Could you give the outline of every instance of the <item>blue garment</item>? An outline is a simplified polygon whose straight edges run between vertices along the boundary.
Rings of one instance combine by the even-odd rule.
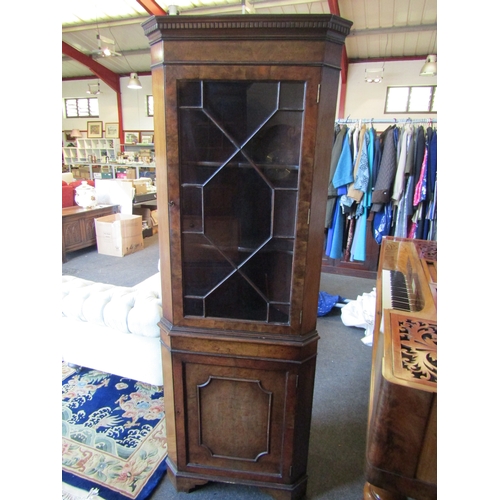
[[[343,241],[343,234],[345,217],[341,210],[340,205],[340,198],[337,198],[335,208],[331,231],[331,240],[330,251],[328,254],[329,257],[333,259],[341,259],[343,253],[342,249]]]
[[[317,316],[324,316],[330,312],[335,305],[339,302],[343,302],[345,299],[338,295],[332,295],[324,291],[320,291],[319,294],[318,305]]]
[[[342,186],[350,184],[353,180],[353,162],[351,150],[349,142],[349,134],[346,134],[344,138],[342,150],[332,182],[334,187],[338,188]]]
[[[366,154],[366,191],[357,211],[357,218],[354,233],[350,259],[352,261],[366,261],[366,245],[367,223],[368,210],[371,204],[372,178],[372,172],[374,157],[374,142],[375,130],[372,128],[365,133],[363,148]]]
[[[373,223],[373,230],[374,238],[379,245],[381,245],[383,237],[389,235],[391,227],[392,219],[392,202],[390,202],[386,204],[385,203],[382,210],[375,213]]]

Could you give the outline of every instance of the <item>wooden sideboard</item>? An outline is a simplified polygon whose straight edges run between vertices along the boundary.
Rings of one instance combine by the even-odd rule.
[[[95,219],[101,217],[117,213],[119,209],[119,205],[99,205],[93,208],[84,208],[77,206],[67,207],[62,209],[62,261],[67,262],[66,253],[91,246],[97,243],[95,229]]]

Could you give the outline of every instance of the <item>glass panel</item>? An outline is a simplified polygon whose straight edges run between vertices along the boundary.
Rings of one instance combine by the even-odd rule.
[[[184,314],[187,316],[204,316],[204,303],[203,299],[185,298],[184,301]]]
[[[280,98],[279,109],[289,109],[302,110],[304,107],[304,102],[305,88],[303,83],[299,82],[283,82],[280,86]]]
[[[286,304],[271,304],[269,311],[269,322],[276,323],[289,323],[290,306]]]
[[[189,186],[184,186],[182,189],[181,204],[182,202],[182,231],[187,232],[203,232],[202,207],[202,189],[197,187]]]
[[[193,233],[184,233],[182,237],[183,255],[183,283],[185,295],[199,297],[203,297],[234,271],[233,267],[215,247],[210,242],[204,235]]]
[[[407,108],[408,97],[409,93],[409,87],[389,87],[387,94],[386,106],[385,113],[398,112],[405,112]]]
[[[274,223],[273,232],[274,236],[285,237],[294,237],[295,233],[295,225],[296,211],[297,195],[297,191],[289,191],[275,190],[275,202]]]
[[[236,148],[206,115],[201,110],[191,109],[181,109],[180,114],[180,150],[182,167],[181,172],[181,183],[203,183],[224,163],[236,153]]]
[[[430,111],[430,102],[432,90],[432,87],[412,87],[410,95],[408,112],[415,112]]]
[[[256,135],[244,149],[245,153],[257,163],[262,164],[284,165],[289,167],[293,166],[297,168],[299,164],[301,140],[302,122],[303,111],[278,111],[274,116]]]
[[[202,82],[198,81],[180,81],[178,85],[178,99],[180,107],[201,107],[202,104],[201,99],[201,88]]]
[[[213,120],[240,146],[277,110],[278,84],[265,82],[248,82],[207,82],[204,87],[205,91],[204,101],[206,110]]]
[[[255,289],[239,274],[235,274],[222,284],[207,297],[206,302],[206,316],[211,317],[228,318],[261,321],[267,321],[267,304],[263,297],[259,295]]]
[[[179,116],[182,241],[182,266],[185,315],[282,323],[289,323],[295,228],[305,87],[305,82],[192,82],[179,82]]]
[[[273,240],[249,259],[249,261],[242,266],[241,271],[248,279],[260,292],[265,297],[270,301],[283,302],[289,302],[290,298],[291,272],[293,256],[293,240]]]
[[[235,262],[239,264],[267,241],[271,236],[272,212],[272,190],[254,168],[247,164],[235,164],[231,163],[219,171],[207,184],[204,189],[205,233],[210,240]]]

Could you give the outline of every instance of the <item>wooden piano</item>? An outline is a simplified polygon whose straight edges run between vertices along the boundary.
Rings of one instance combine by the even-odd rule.
[[[429,500],[437,498],[437,273],[437,242],[390,237],[385,237],[382,243],[377,280],[376,314],[374,332],[371,383],[367,437],[364,500],[399,500],[409,497],[416,500]]]

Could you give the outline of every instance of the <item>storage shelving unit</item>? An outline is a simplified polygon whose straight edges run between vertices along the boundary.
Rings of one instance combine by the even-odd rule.
[[[108,139],[104,138],[98,139],[93,139],[83,138],[81,139],[77,139],[77,147],[63,147],[63,155],[64,163],[69,166],[76,164],[80,164],[91,163],[92,161],[91,157],[95,156],[96,160],[92,163],[104,163],[105,164],[116,161],[117,156],[120,151],[119,139]],[[101,160],[107,156],[108,161],[103,161]]]
[[[72,171],[75,169],[80,169],[87,173],[86,177],[92,180],[95,178],[119,178],[120,169],[134,168],[136,171],[136,178],[145,177],[155,178],[155,166],[154,162],[150,163],[137,162],[125,163],[118,163],[117,160],[121,151],[120,144],[118,139],[108,139],[104,138],[98,139],[81,138],[76,141],[76,147],[66,146],[62,148],[64,164]],[[153,150],[155,144],[146,144],[128,145],[128,144],[123,146],[125,151],[138,151],[141,149],[149,149]],[[75,175],[75,177],[80,177],[80,175]]]

